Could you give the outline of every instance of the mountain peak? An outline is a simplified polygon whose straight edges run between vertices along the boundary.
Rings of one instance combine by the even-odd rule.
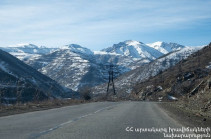
[[[118,43],[119,44],[114,44],[113,46],[102,50],[103,51],[105,51],[111,53],[115,53],[120,54],[125,56],[129,56],[133,58],[137,58],[142,59],[142,58],[155,59],[163,55],[162,53],[155,49],[141,42],[132,40],[126,40],[126,41]]]
[[[157,41],[157,42],[146,44],[151,47],[154,46],[159,46],[159,47],[163,44],[161,43],[165,43],[161,41]]]
[[[73,49],[78,48],[83,48],[83,47],[77,44],[68,44],[70,45],[65,45],[60,48],[63,49],[68,49],[75,48]]]
[[[128,40],[124,41],[124,43],[130,46],[136,46],[141,44],[141,42],[133,40]]]
[[[156,49],[164,54],[166,54],[173,51],[180,50],[183,48],[185,48],[185,46],[175,43],[170,42],[170,43],[158,41],[158,42],[151,43],[147,44],[149,46],[155,49]]]
[[[93,54],[93,52],[89,49],[81,46],[77,44],[70,44],[68,45],[62,46],[61,49],[66,49],[76,53],[90,54]]]
[[[39,48],[38,46],[33,44],[27,43],[20,43],[22,44],[10,45],[7,47],[13,47],[26,48],[30,48],[34,49]]]

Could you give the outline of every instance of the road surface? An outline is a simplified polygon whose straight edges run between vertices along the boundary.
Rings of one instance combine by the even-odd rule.
[[[140,102],[127,101],[123,102],[100,102],[84,104],[53,109],[41,111],[26,113],[3,117],[0,117],[0,139],[37,139],[35,138],[48,139],[138,139],[136,138],[145,139],[163,139],[165,134],[158,132],[144,132],[140,133],[138,129],[146,128],[150,129],[154,129],[156,128],[160,130],[164,129],[175,128],[181,127],[182,125],[171,118],[154,102]]]

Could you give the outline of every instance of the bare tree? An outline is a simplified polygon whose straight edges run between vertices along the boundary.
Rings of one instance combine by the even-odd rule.
[[[51,85],[47,92],[47,95],[48,99],[52,98],[51,89],[52,91],[53,86]]]
[[[2,90],[4,89],[0,90],[0,104],[4,103],[3,102],[4,90]]]
[[[34,101],[39,101],[40,97],[40,90],[37,88],[36,88],[34,96]]]
[[[81,97],[85,100],[91,100],[92,98],[91,92],[91,88],[89,87],[83,87],[83,88],[79,90],[80,94]]]
[[[16,93],[17,99],[17,103],[21,102],[22,98],[22,90],[23,92],[21,84],[21,80],[18,79],[16,82]]]

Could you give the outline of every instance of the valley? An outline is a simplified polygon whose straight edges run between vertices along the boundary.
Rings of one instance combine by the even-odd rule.
[[[211,0],[0,0],[0,139],[211,139],[211,15]]]
[[[66,138],[79,136],[79,132],[75,131],[81,128],[85,131],[82,121],[90,125],[90,130],[94,131],[97,126],[100,130],[100,125],[96,124],[92,124],[94,119],[106,119],[105,115],[110,116],[115,115],[120,119],[107,119],[107,123],[100,123],[106,127],[110,127],[113,122],[117,125],[113,120],[119,121],[129,118],[137,119],[140,114],[146,118],[147,115],[157,116],[156,120],[151,122],[148,118],[146,126],[155,126],[154,123],[160,122],[164,127],[171,126],[175,127],[188,126],[192,127],[197,126],[209,126],[211,119],[211,102],[210,87],[211,75],[210,61],[211,51],[211,46],[188,47],[173,43],[155,42],[157,43],[146,44],[136,41],[124,41],[102,50],[103,51],[91,51],[90,49],[74,44],[66,45],[59,48],[53,48],[39,47],[31,44],[17,47],[5,48],[1,48],[0,53],[0,71],[1,81],[0,88],[2,105],[0,110],[2,118],[0,120],[5,126],[2,130],[11,130],[4,120],[9,120],[16,119],[16,115],[7,118],[7,115],[19,114],[24,117],[28,115],[32,118],[40,113],[48,113],[60,111],[67,109],[72,110],[71,115],[78,115],[71,119],[67,118],[67,113],[61,112],[61,121],[55,122],[47,127],[45,126],[44,117],[39,118],[41,122],[36,123],[32,128],[42,127],[39,132],[28,132],[25,128],[29,127],[21,125],[20,130],[26,130],[26,132],[19,134],[17,129],[10,137],[5,131],[3,136],[11,138],[15,136],[19,138],[52,138],[59,136],[67,132],[74,132],[73,134],[65,134],[62,138]],[[127,138],[143,136],[138,134],[128,134],[123,130],[117,128],[112,131],[121,133],[121,135],[114,135],[115,138],[119,136]],[[112,80],[114,84],[116,94],[114,95],[112,89],[107,89],[108,82],[111,77],[111,64],[112,66]],[[126,107],[131,110],[136,111],[136,114],[126,117],[121,115],[127,113]],[[85,110],[87,106],[93,107],[94,111],[90,111],[92,108],[87,108],[89,111],[74,112],[76,106],[81,108],[77,110]],[[111,136],[101,132],[107,129],[110,134],[111,131],[106,128],[98,131],[100,136]],[[142,134],[146,137],[152,138],[153,134]],[[86,133],[80,136],[87,136],[91,132],[86,129]],[[136,121],[130,120],[128,126]],[[106,104],[102,108],[97,105]],[[185,119],[186,122],[182,123],[178,122]],[[152,113],[152,109],[158,113],[158,114]],[[142,110],[137,110],[139,105]],[[142,124],[143,119],[138,122]],[[117,112],[112,111],[117,108]],[[160,133],[159,138],[163,138]],[[144,110],[145,115],[141,114]],[[119,124],[121,128],[124,125]],[[51,114],[57,115],[55,112]],[[50,116],[55,119],[56,117]]]

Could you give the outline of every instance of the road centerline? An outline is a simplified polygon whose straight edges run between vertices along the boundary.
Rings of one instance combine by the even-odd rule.
[[[83,118],[85,118],[92,115],[96,114],[105,110],[108,109],[114,108],[117,104],[113,104],[112,106],[109,106],[99,109],[98,110],[85,115],[80,116],[68,121],[57,125],[53,127],[43,131],[39,132],[40,133],[30,135],[30,139],[35,139],[41,137],[41,136],[49,133],[55,130],[63,127],[68,124],[75,122]]]

